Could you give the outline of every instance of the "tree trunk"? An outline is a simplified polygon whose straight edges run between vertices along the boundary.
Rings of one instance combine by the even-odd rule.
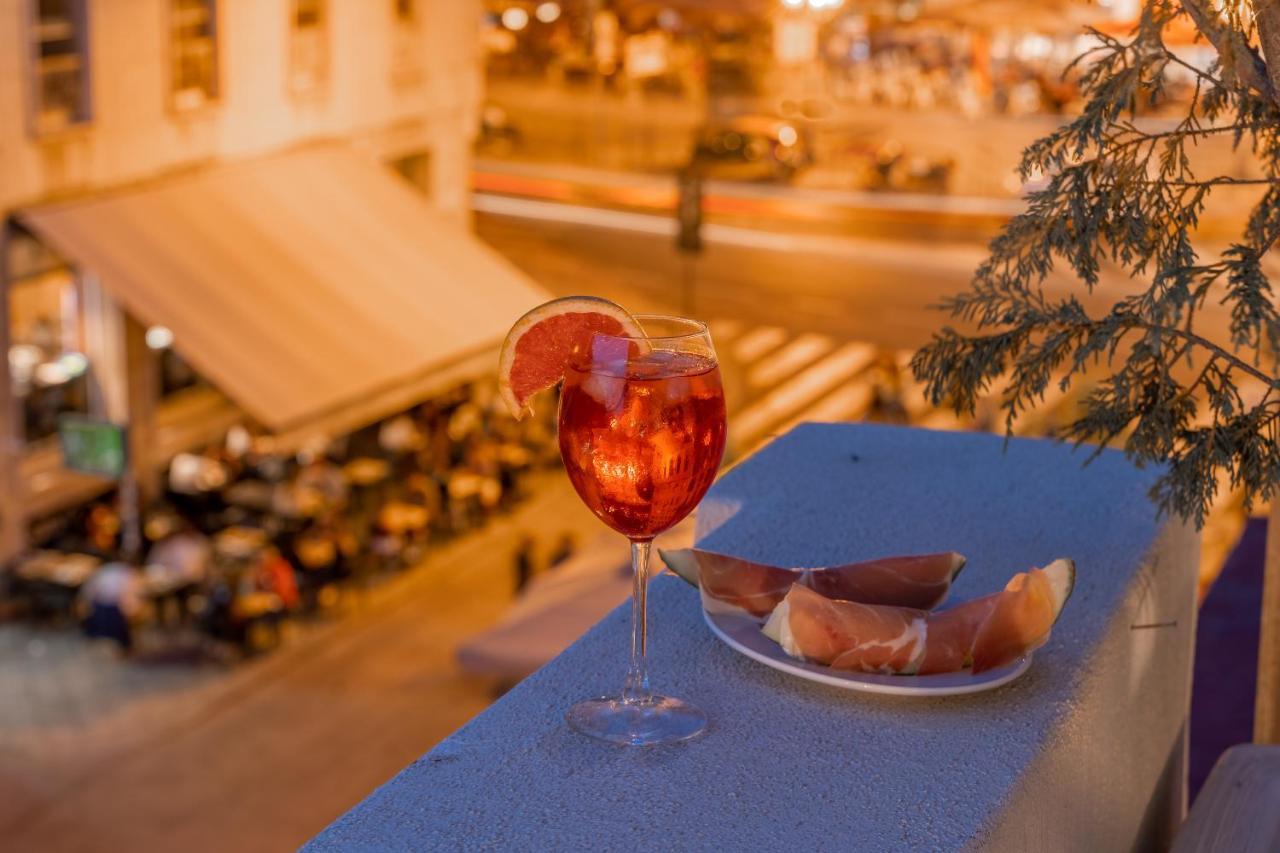
[[[1280,495],[1273,496],[1269,515],[1265,556],[1265,564],[1261,608],[1261,631],[1255,707],[1254,742],[1274,744],[1280,743]]]
[[[1255,2],[1255,18],[1266,68],[1266,75],[1271,87],[1271,96],[1274,101],[1280,98],[1280,6],[1273,0],[1263,0],[1263,2]]]

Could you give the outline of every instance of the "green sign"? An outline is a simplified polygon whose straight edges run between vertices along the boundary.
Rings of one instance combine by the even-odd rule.
[[[126,462],[126,449],[125,428],[119,425],[78,415],[64,415],[59,418],[58,431],[64,466],[68,469],[88,474],[117,479],[124,473]]]

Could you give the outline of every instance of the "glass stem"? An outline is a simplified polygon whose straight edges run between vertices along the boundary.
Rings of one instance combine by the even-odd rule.
[[[632,540],[631,547],[633,575],[632,630],[630,664],[622,694],[623,702],[636,703],[648,700],[651,695],[646,666],[648,571],[652,539]]]

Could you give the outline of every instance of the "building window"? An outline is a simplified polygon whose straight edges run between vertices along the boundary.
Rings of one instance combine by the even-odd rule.
[[[416,189],[429,199],[432,194],[432,183],[431,178],[432,158],[429,150],[421,150],[390,161],[389,165]]]
[[[86,0],[33,0],[31,7],[31,32],[33,72],[32,89],[32,126],[36,134],[52,133],[90,119],[90,104]]]
[[[393,0],[395,24],[392,35],[391,73],[393,84],[400,87],[415,87],[423,83],[423,47],[420,28],[420,10],[417,0]]]
[[[55,436],[60,416],[71,413],[88,414],[89,363],[82,350],[79,334],[79,309],[74,280],[66,267],[58,266],[15,281],[9,287],[10,348],[8,358],[12,393],[20,402],[24,423],[24,438],[28,443]]]
[[[171,94],[173,107],[180,110],[198,108],[216,99],[218,95],[218,78],[217,7],[216,0],[171,0],[170,12],[171,68]]]
[[[403,24],[412,24],[416,23],[417,13],[417,5],[416,0],[393,0],[395,12],[396,20]]]
[[[290,54],[290,89],[295,92],[306,92],[319,88],[326,82],[328,73],[328,17],[327,0],[293,0]]]

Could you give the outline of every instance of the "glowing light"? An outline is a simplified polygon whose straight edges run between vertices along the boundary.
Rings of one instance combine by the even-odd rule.
[[[561,9],[558,3],[554,2],[543,2],[536,7],[534,15],[539,22],[549,24],[557,20],[561,14]]]
[[[145,340],[146,344],[150,349],[157,350],[161,350],[166,349],[172,345],[174,337],[172,331],[168,328],[164,326],[150,326],[145,333]]]
[[[237,457],[243,456],[252,449],[252,436],[243,425],[237,424],[231,427],[226,434],[225,445],[228,452]]]
[[[1038,59],[1049,55],[1054,44],[1048,37],[1037,34],[1029,34],[1022,39],[1017,49],[1017,53],[1024,59]]]
[[[89,364],[87,357],[81,353],[72,351],[63,353],[57,360],[70,379],[82,375],[87,371]]]
[[[1114,19],[1121,20],[1128,20],[1137,17],[1140,10],[1140,0],[1099,0],[1098,5],[1109,11]]]
[[[507,9],[502,13],[501,20],[503,25],[510,30],[515,31],[523,30],[529,24],[529,17],[528,12],[521,8],[517,7],[512,7]]]
[[[10,367],[15,373],[19,373],[25,376],[29,376],[31,371],[43,360],[43,354],[38,347],[28,344],[19,344],[11,347],[8,355]]]
[[[66,383],[71,377],[64,365],[56,361],[41,363],[35,368],[34,375],[37,382],[46,386],[52,386]]]
[[[783,7],[791,9],[798,9],[803,7],[805,3],[805,0],[781,0]]]
[[[782,145],[789,147],[794,146],[798,140],[798,134],[795,128],[789,125],[783,125],[778,129],[777,133],[779,141]]]

